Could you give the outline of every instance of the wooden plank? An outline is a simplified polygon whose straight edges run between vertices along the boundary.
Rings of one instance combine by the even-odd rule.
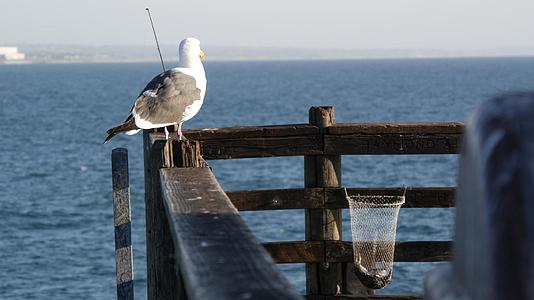
[[[462,135],[460,134],[376,134],[372,135],[364,134],[352,134],[350,135],[325,135],[324,142],[325,146],[324,150],[326,155],[370,155],[393,154],[458,154]]]
[[[216,180],[209,168],[160,169],[163,198],[172,230],[172,235],[176,248],[176,261],[182,275],[189,299],[301,299],[276,267],[268,254],[254,237]]]
[[[209,160],[218,159],[253,158],[263,157],[292,156],[313,155],[322,153],[322,140],[320,135],[306,135],[304,136],[276,137],[252,138],[222,139],[208,140],[202,141],[202,152],[204,157]]]
[[[424,123],[338,123],[328,128],[328,134],[335,135],[341,135],[362,134],[371,135],[394,134],[462,134],[465,127],[464,123],[456,122],[426,122]]]
[[[293,136],[269,136],[260,131],[255,137],[220,138],[210,134],[208,137],[198,139],[201,143],[201,149],[203,157],[208,160],[264,157],[287,156],[292,156],[313,155],[322,153],[322,139],[320,134]],[[164,135],[161,133],[155,133],[151,135],[153,140],[164,140]]]
[[[310,188],[308,189],[282,189],[260,190],[231,191],[226,193],[236,207],[240,211],[271,210],[314,208],[319,208],[323,207],[324,196],[322,188]]]
[[[304,136],[302,135],[315,135],[321,133],[318,127],[308,124],[290,124],[288,125],[256,126],[243,126],[237,127],[215,128],[196,129],[184,130],[184,134],[187,138],[197,140],[229,139],[250,138],[275,137]]]
[[[130,191],[128,165],[128,151],[124,148],[116,148],[112,150],[112,176],[113,192],[114,214],[115,244],[116,276],[117,300],[134,300],[134,288],[133,281],[134,277],[133,268],[133,260],[131,232],[131,216]]]
[[[151,138],[151,134],[149,130],[144,130],[143,134],[144,144],[145,195],[146,233],[147,261],[147,296],[149,300],[173,299],[179,299],[177,294],[179,279],[176,275],[173,256],[174,248],[168,223],[161,195],[159,173],[159,169],[165,165],[170,165],[169,149],[164,150],[166,144],[165,140],[156,140]]]
[[[333,135],[356,134],[369,134],[373,135],[386,134],[462,134],[465,127],[463,123],[457,122],[427,122],[425,123],[339,123],[333,124],[323,132]],[[246,138],[274,137],[291,136],[313,135],[321,133],[321,129],[312,124],[290,124],[288,125],[256,126],[246,126],[219,128],[212,128],[184,130],[184,134],[190,139],[198,140],[219,139]],[[165,136],[161,132],[159,136]]]
[[[352,243],[347,241],[326,241],[324,244],[318,241],[291,241],[289,242],[273,242],[263,244],[273,258],[276,263],[314,263],[326,261],[329,262],[353,262]],[[396,242],[394,261],[399,262],[434,262],[447,261],[452,258],[452,242],[448,241],[412,241],[408,242]]]
[[[318,296],[310,295],[306,296],[306,300],[422,300],[424,296],[420,295],[369,295],[365,296],[357,295],[349,295],[339,294],[341,295],[325,296]]]
[[[349,208],[342,188],[302,188],[300,189],[284,189],[252,190],[232,191],[226,192],[228,196],[239,211],[273,210],[292,209],[315,209],[325,207],[331,209]],[[454,201],[455,187],[406,187],[406,201],[401,208],[445,208],[454,207]],[[348,195],[403,195],[405,187],[395,187],[385,188],[377,187],[375,188],[347,188]]]
[[[406,190],[406,201],[402,206],[402,208],[446,208],[454,206],[454,197],[455,189],[452,187],[408,187]],[[388,195],[395,196],[404,194],[405,187],[394,187],[390,188],[347,188],[347,193],[350,195]],[[343,189],[325,189],[326,201],[325,206],[329,208],[348,208],[348,203]]]
[[[463,123],[404,123],[396,124],[378,123],[376,124],[345,124],[333,126],[324,131],[324,154],[331,155],[358,154],[452,154],[457,153],[463,129]],[[201,141],[203,154],[206,159],[221,159],[280,156],[317,155],[323,154],[323,148],[320,128],[315,125],[291,125],[244,127],[201,129],[185,131],[186,136],[192,139]],[[154,133],[154,139],[161,140],[165,139],[163,133]]]
[[[396,242],[394,261],[399,262],[432,262],[447,261],[452,258],[452,242],[448,241],[412,241],[408,242]],[[343,241],[337,242],[328,242],[326,246],[326,260],[333,262],[349,262],[353,261],[353,250],[351,242]]]
[[[295,242],[276,242],[262,243],[263,247],[267,250],[275,262],[279,264],[288,263],[315,263],[325,261],[325,249],[321,241],[304,241],[306,242],[297,241]]]
[[[331,156],[317,155],[315,156],[306,156],[304,163],[305,187],[312,188],[341,187],[341,156],[337,155]],[[341,210],[337,209],[307,209],[305,212],[305,237],[307,241],[341,240],[341,227]],[[342,267],[340,264],[323,262],[319,263],[306,263],[306,288],[307,294],[331,295],[340,293],[343,288],[342,275]],[[309,111],[309,124],[321,128],[322,132],[335,123],[335,112],[333,107],[312,107]]]
[[[326,261],[324,243],[321,241],[293,241],[289,242],[276,242],[264,243],[263,245],[272,257],[275,263],[279,264],[292,263],[318,263]]]
[[[464,124],[456,122],[442,122],[440,123],[399,123],[395,124],[387,123],[357,123],[337,124],[329,128],[325,137],[325,154],[361,154],[451,154],[458,153],[460,143],[464,128]]]
[[[203,158],[208,159],[224,159],[281,156],[295,156],[319,154],[322,152],[322,141],[319,128],[306,124],[292,124],[288,125],[260,126],[197,129],[184,131],[184,135],[190,139],[201,141]],[[164,133],[154,133],[154,139],[160,140],[164,139]]]
[[[200,153],[200,145],[198,141],[188,140],[178,140],[177,137],[166,143],[173,149],[171,157],[175,166],[181,168],[188,167],[192,168],[205,167],[207,166]],[[184,300],[188,299],[186,288],[184,282],[183,273],[179,266],[175,264],[175,270],[178,280],[176,284],[178,290],[174,292],[179,295],[178,299]],[[178,129],[175,125],[174,132]],[[174,253],[171,254],[174,258]]]
[[[205,167],[206,165],[203,159],[202,160],[200,143],[198,141],[188,140],[179,141],[177,138],[173,138],[171,143],[166,143],[174,146],[171,147],[174,149],[172,156],[173,158],[173,165],[180,168],[189,167]]]
[[[322,129],[314,124],[300,124],[269,126],[257,126],[198,129],[183,131],[189,139],[202,141],[202,151],[205,159],[221,159],[284,156],[316,155],[393,154],[453,154],[458,152],[459,145],[464,126],[462,123],[400,123],[396,124],[382,123],[372,123],[368,124],[341,124]],[[164,140],[164,133],[153,133],[153,140]]]

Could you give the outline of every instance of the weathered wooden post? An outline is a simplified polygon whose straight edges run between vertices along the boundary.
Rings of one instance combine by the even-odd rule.
[[[152,130],[144,130],[143,134],[144,140],[145,195],[146,225],[147,263],[147,296],[149,300],[174,300],[179,299],[176,293],[178,281],[175,270],[174,263],[174,247],[161,195],[159,169],[163,167],[172,167],[172,154],[169,148],[172,147],[171,143],[167,143],[165,140],[157,139],[151,136]]]
[[[133,271],[133,259],[131,239],[131,212],[128,165],[128,151],[124,148],[117,148],[112,150],[112,177],[113,187],[114,209],[115,243],[116,274],[117,296],[117,300],[134,300]]]
[[[163,168],[178,167],[199,167],[205,165],[200,156],[200,143],[193,141],[183,141],[158,139],[151,135],[152,131],[144,130],[145,175],[145,195],[146,217],[147,245],[147,294],[149,300],[155,299],[159,300],[164,299],[174,300],[179,299],[185,299],[185,295],[181,287],[181,281],[176,271],[174,257],[175,250],[169,225],[161,195],[161,187],[159,170]]]
[[[179,168],[190,168],[205,167],[206,164],[202,158],[201,153],[201,144],[197,141],[189,140],[181,141],[173,140],[173,165]]]
[[[305,156],[305,161],[304,165],[305,173],[305,187],[310,188],[318,187],[323,188],[333,188],[341,186],[341,156],[337,155],[318,155],[316,156]],[[342,268],[340,263],[329,263],[325,261],[321,263],[306,263],[306,284],[307,294],[312,295],[332,295],[341,293],[342,287]],[[332,241],[341,239],[341,209],[306,209],[305,214],[305,225],[306,229],[305,236],[306,240],[311,241]],[[335,113],[333,107],[312,107],[309,111],[309,124],[317,126],[323,130],[335,123]]]

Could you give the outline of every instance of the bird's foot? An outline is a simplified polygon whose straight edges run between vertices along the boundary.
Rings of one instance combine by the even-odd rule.
[[[187,139],[183,134],[181,128],[181,124],[180,122],[177,132],[178,140],[181,141],[186,141]]]
[[[166,139],[167,140],[168,140],[170,136],[168,131],[166,127],[164,127],[164,131]]]

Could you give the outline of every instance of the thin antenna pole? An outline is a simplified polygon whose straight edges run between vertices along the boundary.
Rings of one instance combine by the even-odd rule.
[[[163,60],[159,44],[158,40],[154,26],[150,11],[148,7],[147,6],[146,10],[148,14],[153,32],[155,39],[157,47],[158,52],[160,57],[161,65],[162,63],[163,72],[165,72],[166,71]]]

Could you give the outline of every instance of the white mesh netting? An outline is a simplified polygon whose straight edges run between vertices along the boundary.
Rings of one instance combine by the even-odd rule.
[[[390,196],[360,195],[350,196],[346,195],[349,203],[354,257],[355,273],[359,280],[368,288],[377,289],[383,288],[391,282],[396,233],[397,218],[401,206],[405,200],[405,196]]]

